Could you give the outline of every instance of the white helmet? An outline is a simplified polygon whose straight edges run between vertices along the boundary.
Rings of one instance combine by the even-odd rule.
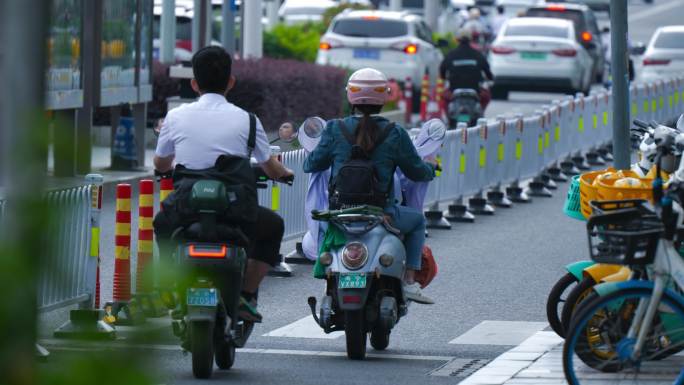
[[[350,104],[355,105],[384,105],[389,97],[390,91],[388,79],[382,72],[372,68],[363,68],[353,73],[348,80],[346,88],[347,94],[347,98]]]

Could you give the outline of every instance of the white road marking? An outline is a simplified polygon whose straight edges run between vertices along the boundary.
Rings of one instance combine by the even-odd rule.
[[[628,16],[628,20],[630,23],[638,21],[652,16],[657,14],[662,13],[674,8],[682,7],[682,3],[681,0],[673,0],[673,1],[661,4],[651,6],[647,9],[630,16]]]
[[[315,321],[311,315],[309,315],[292,323],[262,335],[266,337],[277,337],[300,338],[329,339],[336,339],[343,335],[343,332],[334,332],[326,335],[319,325]]]
[[[547,327],[547,323],[543,322],[503,321],[496,321],[486,320],[448,343],[453,344],[488,345],[517,345],[519,344],[537,332]]]
[[[78,351],[82,352],[103,351],[115,349],[140,349],[151,350],[174,351],[180,352],[182,350],[179,345],[151,344],[130,344],[118,342],[95,342],[91,343],[52,339],[40,340],[40,343],[50,350],[61,351]],[[318,351],[300,350],[243,348],[238,350],[239,353],[254,354],[289,355],[308,356],[331,357],[346,357],[346,352],[330,351]],[[415,355],[372,353],[367,353],[367,357],[373,358],[422,361],[443,361],[447,362],[452,360],[456,357],[450,356]]]

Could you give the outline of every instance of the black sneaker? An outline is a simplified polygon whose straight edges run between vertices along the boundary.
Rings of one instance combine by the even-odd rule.
[[[257,302],[254,298],[250,301],[247,301],[244,297],[240,296],[240,302],[238,312],[239,317],[244,320],[256,323],[262,323],[262,316],[257,310]]]

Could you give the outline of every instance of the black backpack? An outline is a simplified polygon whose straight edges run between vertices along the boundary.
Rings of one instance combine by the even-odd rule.
[[[250,158],[256,143],[256,118],[253,114],[249,114],[250,128],[247,144],[248,152],[248,158],[229,155],[222,155],[217,158],[214,167],[198,170],[188,169],[181,165],[177,165],[173,172],[174,190],[162,204],[162,208],[167,214],[168,219],[174,227],[186,226],[199,220],[199,214],[189,204],[190,195],[195,182],[208,179],[221,181],[226,188],[227,198],[230,203],[224,211],[220,213],[218,219],[222,223],[239,225],[245,223],[252,223],[256,221],[256,212],[258,205],[258,199],[255,174],[251,167]]]
[[[393,180],[390,178],[390,185],[385,189],[381,189],[375,164],[371,159],[372,151],[385,140],[394,127],[394,123],[387,124],[376,139],[374,147],[367,152],[357,145],[355,135],[349,132],[343,120],[339,120],[341,132],[352,147],[350,158],[342,164],[336,176],[329,182],[329,203],[330,209],[341,209],[365,205],[371,205],[381,207],[385,206]]]

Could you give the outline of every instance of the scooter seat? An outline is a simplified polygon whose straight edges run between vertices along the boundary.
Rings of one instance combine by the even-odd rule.
[[[237,246],[247,247],[249,241],[247,237],[240,228],[223,224],[218,224],[216,225],[214,234],[209,234],[203,233],[199,222],[195,222],[188,226],[183,231],[183,239],[205,242],[229,242]]]

